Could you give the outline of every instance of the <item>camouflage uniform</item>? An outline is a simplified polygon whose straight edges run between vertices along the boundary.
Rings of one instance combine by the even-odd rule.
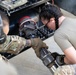
[[[23,38],[18,36],[10,35],[12,36],[7,36],[6,38],[6,42],[5,43],[0,45],[0,52],[5,52],[15,54],[19,53],[25,46],[26,44],[26,40]]]
[[[66,65],[58,67],[55,73],[53,74],[56,75],[76,75],[76,71],[75,73],[76,69],[76,64],[72,64],[74,65]]]

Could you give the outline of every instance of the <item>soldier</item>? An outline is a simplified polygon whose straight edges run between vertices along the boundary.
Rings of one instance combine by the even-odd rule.
[[[48,4],[46,5],[42,8],[42,9],[40,13],[40,19],[44,25],[48,27],[50,29],[51,29],[55,30],[54,37],[54,39],[64,53],[65,57],[63,57],[63,63],[68,64],[68,65],[62,66],[57,69],[55,73],[55,75],[76,75],[75,73],[76,67],[76,65],[69,65],[71,64],[76,64],[76,19],[70,18],[63,16],[62,12],[61,11],[56,5]]]

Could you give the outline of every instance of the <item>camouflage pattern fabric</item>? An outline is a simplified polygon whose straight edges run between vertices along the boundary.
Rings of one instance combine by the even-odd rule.
[[[58,67],[55,73],[53,74],[56,75],[76,75],[75,70],[76,72],[76,64],[72,65],[66,65]]]
[[[25,46],[26,44],[26,40],[24,38],[17,36],[11,35],[13,36],[7,36],[6,41],[5,43],[0,45],[0,52],[5,52],[15,54],[19,53]]]
[[[28,2],[27,0],[5,0],[4,0],[0,2],[0,6],[1,6],[9,10],[12,9],[13,9],[22,5]],[[12,2],[14,1],[14,3]]]

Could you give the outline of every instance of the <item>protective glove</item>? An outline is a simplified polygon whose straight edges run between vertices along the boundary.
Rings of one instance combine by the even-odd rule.
[[[54,58],[56,61],[60,66],[65,65],[64,59],[65,55],[62,55],[56,52],[52,53],[51,54]]]
[[[39,57],[40,59],[40,52],[41,48],[49,49],[48,48],[48,46],[39,38],[33,38],[35,39],[31,39],[31,45],[35,52],[38,58]]]
[[[64,59],[65,55],[60,55],[56,57],[56,60],[57,62],[60,66],[65,65]]]
[[[60,54],[56,52],[54,52],[50,54],[54,57],[55,61],[56,59],[57,58],[55,57],[60,56]]]

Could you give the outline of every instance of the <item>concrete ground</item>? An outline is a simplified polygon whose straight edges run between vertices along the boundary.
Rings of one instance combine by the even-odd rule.
[[[9,60],[16,68],[19,74],[20,75],[52,75],[48,68],[45,67],[40,59],[36,57],[36,56],[33,49],[32,48],[28,49],[27,51],[25,51],[22,53],[16,56]],[[49,38],[44,41],[49,47],[49,49],[47,49],[51,52],[57,52],[61,54],[63,54],[63,52],[61,50],[55,42],[53,38],[53,36]],[[70,17],[75,18],[75,16],[63,10],[61,11],[63,11],[65,16],[69,16]]]

